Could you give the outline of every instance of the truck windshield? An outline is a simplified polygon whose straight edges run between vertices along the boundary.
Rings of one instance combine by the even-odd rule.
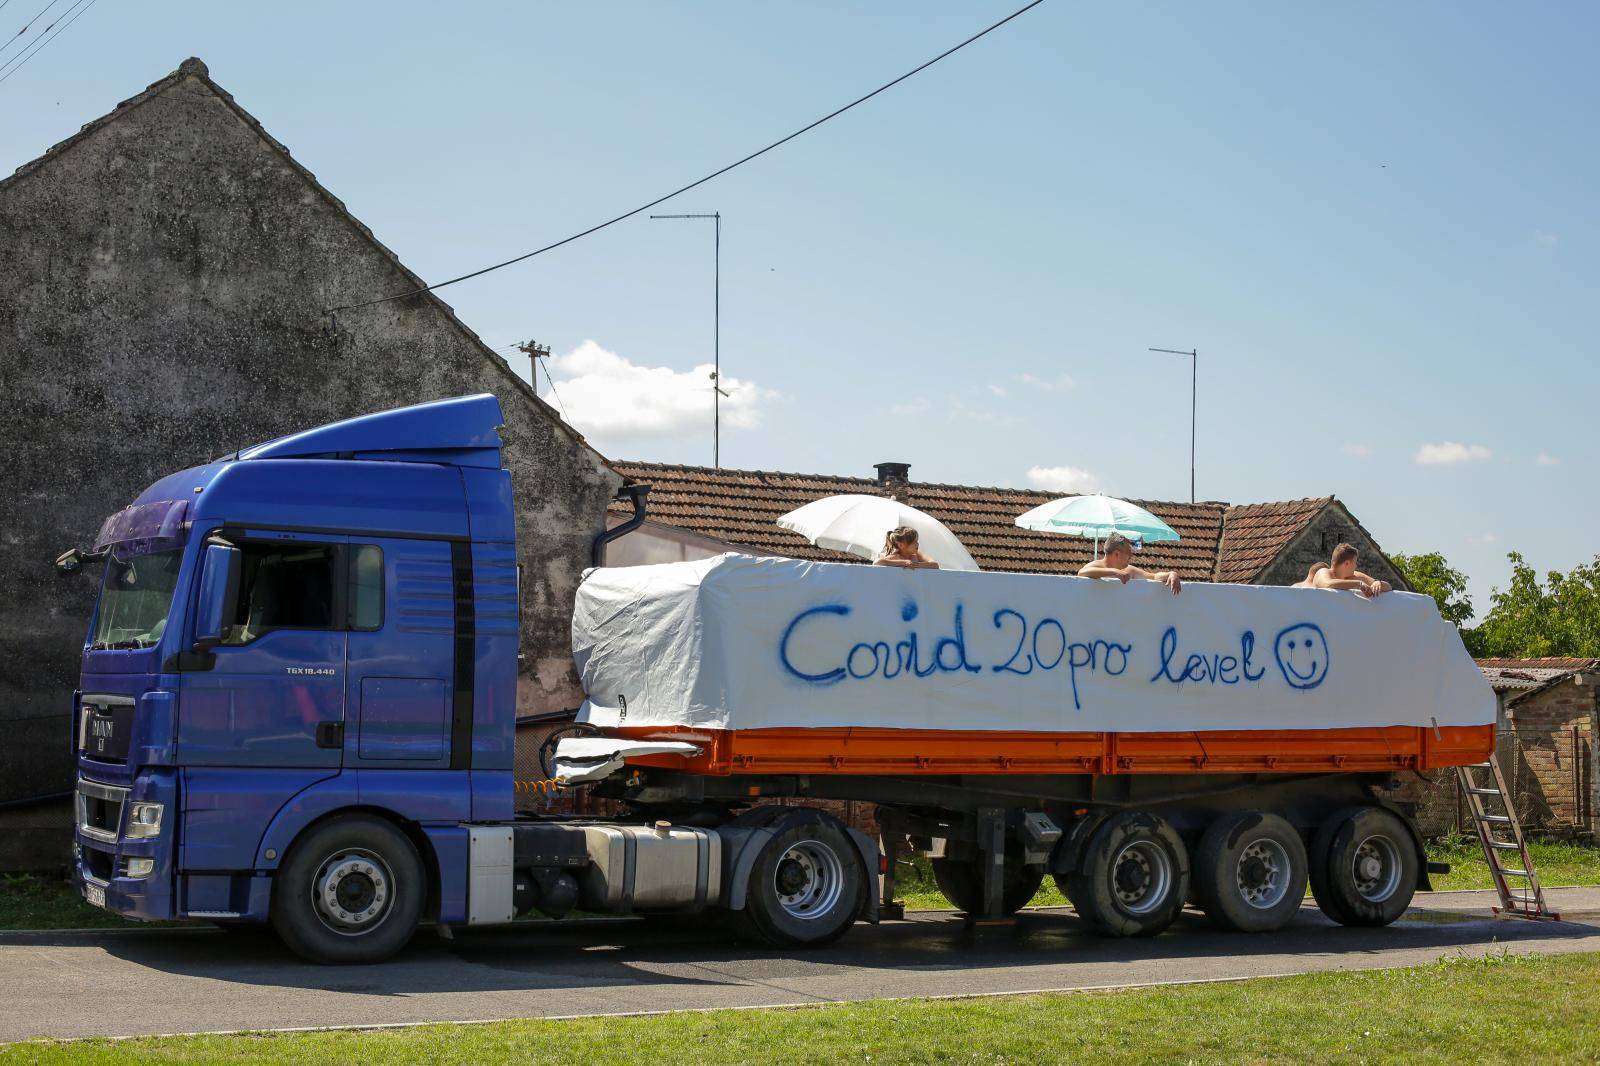
[[[158,642],[164,630],[183,555],[179,549],[123,558],[114,553],[109,557],[90,650],[149,648]]]

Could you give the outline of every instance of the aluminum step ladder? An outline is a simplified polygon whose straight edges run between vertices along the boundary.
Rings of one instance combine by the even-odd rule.
[[[1534,920],[1560,920],[1560,915],[1548,906],[1528,849],[1522,827],[1508,798],[1510,794],[1496,755],[1492,754],[1487,762],[1456,767],[1459,784],[1465,796],[1476,834],[1484,852],[1501,905],[1492,909],[1497,916],[1524,918]],[[1502,864],[1502,858],[1513,854],[1520,860],[1520,868]],[[1481,782],[1476,775],[1481,771],[1489,771],[1492,783]]]

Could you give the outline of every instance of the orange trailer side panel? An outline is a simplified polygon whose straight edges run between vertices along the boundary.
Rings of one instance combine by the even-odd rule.
[[[1485,761],[1493,750],[1495,726],[1427,728],[1406,726],[1313,730],[1066,733],[872,729],[775,729],[710,731],[676,727],[630,727],[608,731],[634,739],[686,740],[704,747],[698,756],[655,755],[629,759],[630,764],[719,776],[742,774],[970,775],[995,774],[1134,774],[1372,772],[1433,769]]]

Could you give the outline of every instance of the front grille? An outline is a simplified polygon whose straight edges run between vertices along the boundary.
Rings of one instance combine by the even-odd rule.
[[[118,840],[122,817],[122,810],[128,794],[128,789],[104,785],[89,781],[79,781],[77,792],[78,827],[83,834],[91,838],[113,843]]]
[[[126,763],[134,723],[135,699],[123,696],[86,694],[82,697],[79,727],[79,750],[85,757],[103,762]]]

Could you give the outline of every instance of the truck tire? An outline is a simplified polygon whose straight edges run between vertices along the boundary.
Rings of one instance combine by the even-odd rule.
[[[962,858],[939,857],[931,860],[932,871],[939,890],[957,910],[976,916],[983,915],[983,860],[979,858],[966,859]],[[1009,916],[1028,904],[1037,892],[1043,880],[1043,868],[1024,866],[1019,855],[1008,849],[1004,866],[1002,898],[1002,912]]]
[[[1243,811],[1222,817],[1209,827],[1199,842],[1194,859],[1193,881],[1199,904],[1213,926],[1248,933],[1274,931],[1288,924],[1298,912],[1306,891],[1308,865],[1305,847],[1298,831],[1282,817],[1259,811]]]
[[[1148,812],[1124,811],[1107,818],[1089,840],[1079,870],[1067,876],[1064,891],[1082,919],[1096,933],[1111,936],[1154,936],[1168,927],[1182,908],[1189,889],[1188,855],[1181,839],[1166,821]]]
[[[415,846],[395,825],[371,815],[347,815],[320,824],[296,840],[276,874],[270,906],[271,923],[285,944],[298,955],[320,964],[360,964],[380,961],[394,955],[412,938],[421,916],[428,884]]]
[[[1374,927],[1392,923],[1408,908],[1415,891],[1421,870],[1412,835],[1400,817],[1380,807],[1352,807],[1336,813],[1320,827],[1314,839],[1310,857],[1310,882],[1315,900],[1325,914],[1343,926]]]
[[[816,810],[796,809],[774,823],[774,835],[764,843],[748,878],[744,909],[734,912],[740,934],[745,938],[780,947],[822,946],[841,937],[859,917],[867,901],[868,880],[858,849],[838,821]]]

